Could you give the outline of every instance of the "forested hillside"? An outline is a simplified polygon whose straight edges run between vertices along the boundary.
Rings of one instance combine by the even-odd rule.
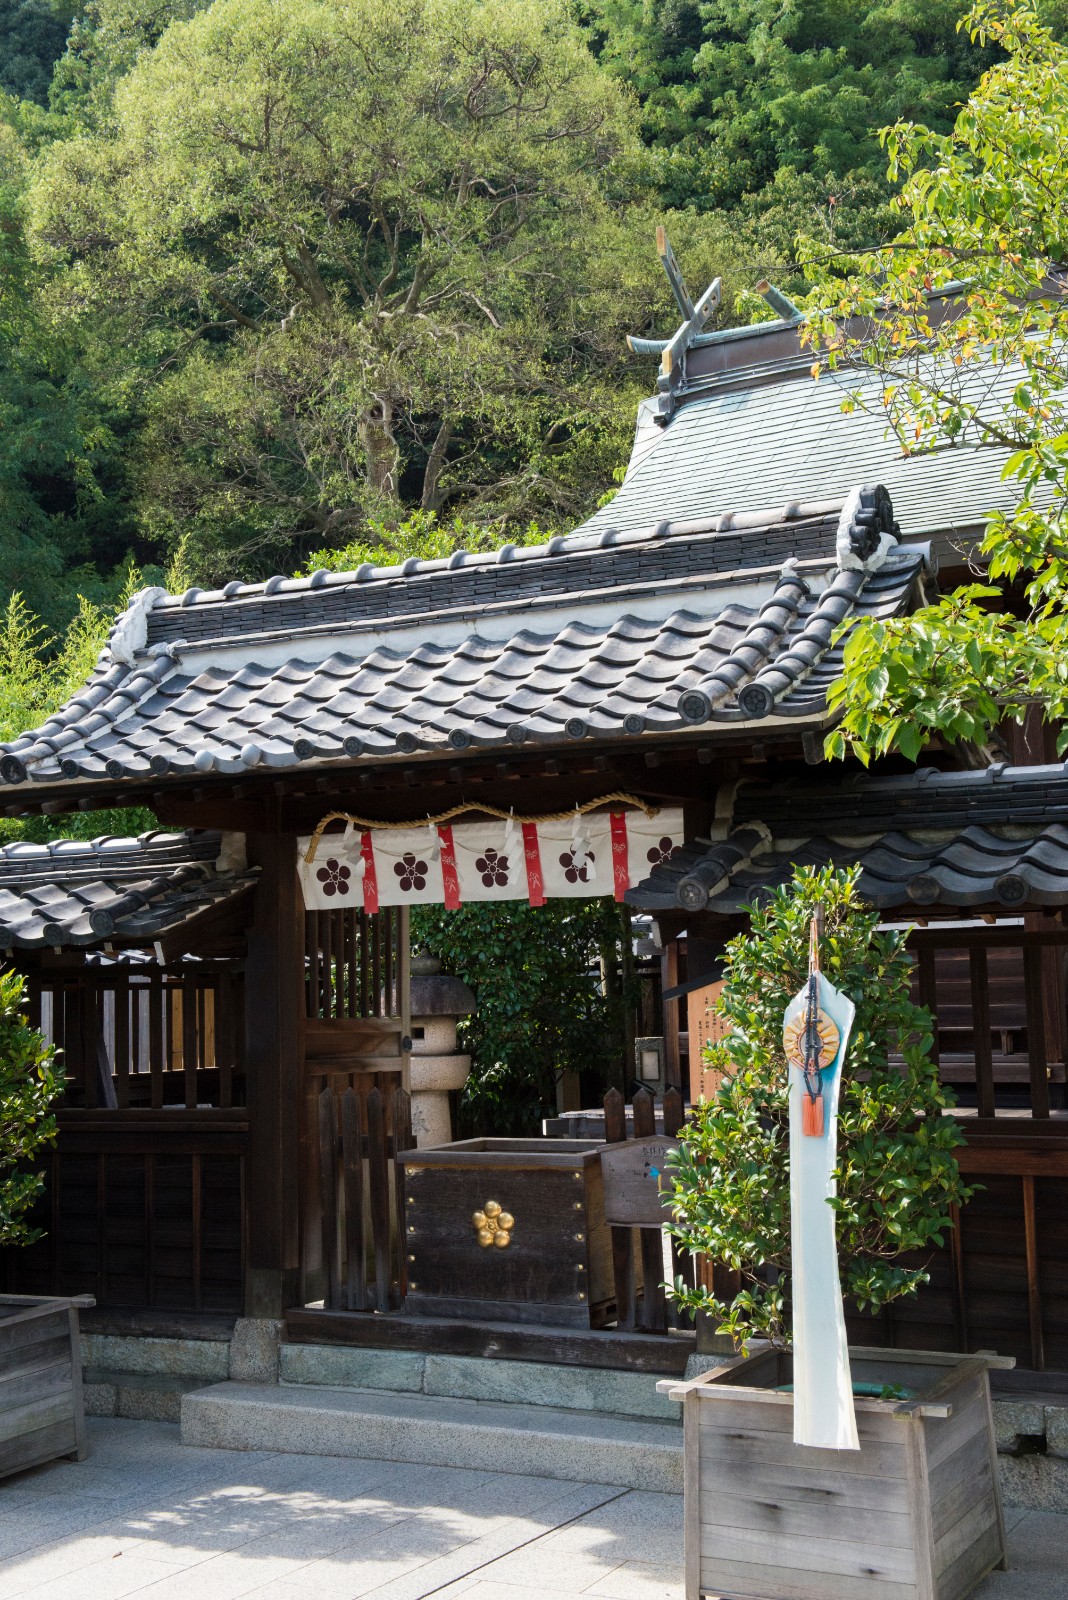
[[[892,230],[879,126],[901,116],[945,130],[991,56],[957,32],[958,0],[457,0],[169,0],[95,0],[75,13],[68,0],[0,0],[0,585],[57,630],[88,600],[114,602],[134,565],[149,580],[171,565],[188,582],[297,569],[314,550],[506,537],[573,524],[608,491],[627,454],[635,401],[653,375],[625,352],[624,334],[671,326],[674,310],[651,245],[655,222],[664,219],[694,284],[724,275],[723,319],[747,321],[761,309],[751,287],[765,273],[799,291],[793,241],[802,232],[838,245],[868,243]]]

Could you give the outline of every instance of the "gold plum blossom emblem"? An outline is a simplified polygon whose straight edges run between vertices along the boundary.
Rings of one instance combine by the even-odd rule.
[[[495,1246],[502,1249],[510,1244],[515,1219],[511,1214],[503,1210],[498,1202],[490,1200],[480,1209],[475,1211],[472,1216],[472,1222],[475,1229],[479,1244],[483,1247]]]

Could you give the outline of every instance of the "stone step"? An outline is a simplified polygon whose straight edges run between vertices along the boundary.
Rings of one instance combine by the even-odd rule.
[[[225,1382],[184,1395],[181,1408],[182,1442],[195,1446],[341,1456],[469,1468],[669,1492],[682,1491],[682,1432],[676,1423],[535,1405],[410,1393],[392,1393],[300,1385],[275,1386]]]
[[[641,1373],[551,1363],[315,1344],[283,1343],[280,1349],[280,1381],[290,1384],[424,1394],[464,1399],[487,1400],[656,1419],[680,1424],[681,1407],[656,1392],[657,1379],[671,1374]]]
[[[230,1375],[230,1338],[186,1338],[104,1333],[83,1330],[81,1334],[82,1361],[84,1368],[126,1374],[146,1374],[196,1376],[204,1383],[223,1380]]]
[[[88,1367],[83,1374],[83,1394],[86,1415],[116,1417],[138,1420],[180,1422],[182,1396],[203,1387],[212,1380],[196,1374],[139,1372],[127,1372]]]

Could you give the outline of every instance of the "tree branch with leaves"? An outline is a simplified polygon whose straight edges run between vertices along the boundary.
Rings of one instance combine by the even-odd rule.
[[[1021,722],[1032,706],[1053,722],[1068,717],[1068,52],[1039,21],[1033,8],[982,0],[963,23],[975,43],[1000,45],[1008,58],[985,74],[948,135],[904,122],[884,131],[891,178],[903,184],[895,204],[908,220],[889,246],[833,257],[811,241],[802,252],[814,288],[805,334],[821,364],[866,374],[844,404],[881,410],[907,456],[949,446],[998,447],[1008,452],[1002,473],[1016,497],[1010,512],[975,506],[986,532],[969,556],[984,579],[892,623],[860,621],[847,636],[843,674],[828,698],[841,719],[826,743],[831,756],[851,751],[865,762],[894,748],[915,759],[927,738],[981,742],[1005,718]]]

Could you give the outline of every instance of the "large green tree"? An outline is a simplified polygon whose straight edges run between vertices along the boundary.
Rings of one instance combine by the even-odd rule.
[[[1005,717],[1023,721],[1032,706],[1054,722],[1068,718],[1068,93],[1068,54],[1027,6],[1011,10],[984,0],[967,22],[977,41],[995,40],[1008,56],[987,74],[946,136],[913,124],[887,131],[892,176],[905,179],[899,203],[906,225],[889,246],[851,258],[828,257],[819,246],[809,246],[809,271],[817,282],[809,333],[820,359],[868,374],[846,405],[874,404],[909,454],[967,444],[1009,449],[1005,475],[1018,496],[1011,512],[991,515],[976,556],[992,581],[973,583],[907,618],[858,625],[847,639],[844,676],[831,692],[842,718],[828,745],[834,755],[851,749],[864,760],[895,747],[914,759],[927,737],[981,743]],[[947,302],[931,293],[956,283],[963,288]],[[991,508],[976,504],[977,522]]]
[[[337,542],[371,515],[462,503],[469,512],[571,517],[624,454],[636,388],[621,390],[624,331],[648,323],[667,300],[649,244],[653,217],[634,215],[644,176],[631,99],[598,68],[558,0],[534,8],[523,0],[403,0],[388,9],[371,0],[218,0],[204,13],[170,27],[117,84],[108,119],[50,148],[33,192],[36,239],[52,261],[55,305],[95,342],[106,370],[109,352],[139,349],[148,419],[138,452],[141,521],[166,537],[191,528],[202,569],[218,572],[239,560],[279,561],[293,538]]]
[[[650,247],[654,222],[665,220],[693,281],[724,275],[724,317],[743,321],[760,303],[742,292],[763,275],[803,290],[793,242],[800,226],[828,247],[852,249],[886,237],[891,192],[873,130],[889,116],[923,117],[939,133],[1001,44],[955,31],[962,0],[789,0],[547,0],[403,0],[394,8],[356,0],[89,0],[77,13],[47,96],[51,110],[0,99],[0,583],[20,588],[54,626],[73,614],[78,589],[103,599],[128,550],[143,567],[188,534],[187,560],[199,581],[291,569],[316,548],[372,545],[413,512],[434,516],[439,544],[457,516],[511,539],[533,519],[553,529],[572,524],[598,500],[627,454],[634,404],[650,377],[623,349],[623,334],[669,327],[675,313]],[[36,31],[37,66],[11,86],[42,101],[63,29]],[[36,0],[0,0],[0,36],[22,37]],[[1065,0],[1041,0],[1055,22]]]

